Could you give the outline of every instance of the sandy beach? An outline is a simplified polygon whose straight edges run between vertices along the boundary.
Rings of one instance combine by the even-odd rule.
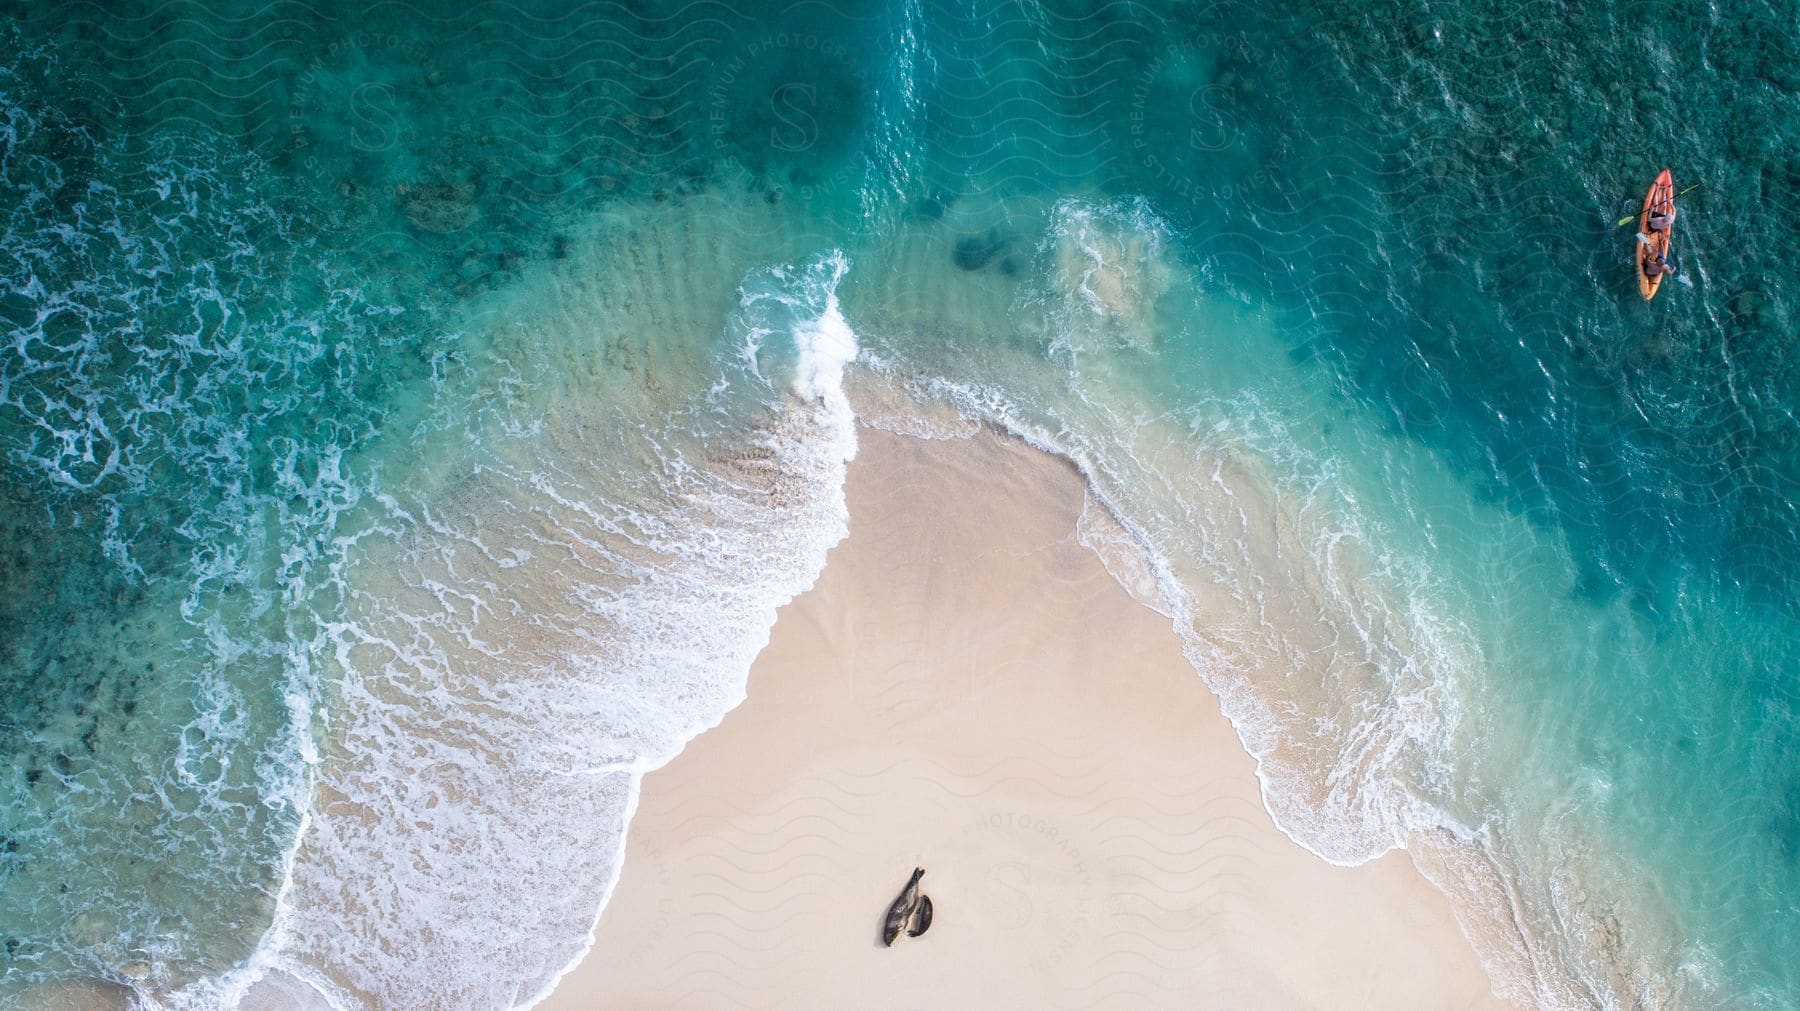
[[[1261,806],[1252,762],[1190,666],[1165,618],[1130,597],[1075,535],[1085,499],[1081,477],[1065,463],[998,435],[930,442],[865,430],[847,482],[851,527],[814,588],[785,608],[749,679],[749,699],[644,782],[621,877],[588,955],[540,1008],[1052,1007],[1502,1008],[1447,904],[1400,852],[1354,869],[1328,865],[1281,835]],[[929,933],[882,947],[882,914],[915,865],[937,913]]]

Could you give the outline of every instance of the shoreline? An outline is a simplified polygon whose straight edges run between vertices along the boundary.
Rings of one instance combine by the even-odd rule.
[[[1136,1005],[1202,989],[1269,1006],[1504,1007],[1442,894],[1398,851],[1357,867],[1334,867],[1285,836],[1266,811],[1253,761],[1188,663],[1167,620],[1130,597],[1079,533],[1086,483],[1069,462],[988,430],[966,440],[925,441],[864,428],[846,487],[852,527],[813,588],[782,609],[768,645],[751,669],[749,699],[640,784],[622,868],[585,956],[562,975],[540,1008],[684,1006],[684,1002],[835,1004],[883,993],[879,1006],[969,1001]],[[882,910],[916,862],[939,911],[931,933],[884,950],[873,936]]]

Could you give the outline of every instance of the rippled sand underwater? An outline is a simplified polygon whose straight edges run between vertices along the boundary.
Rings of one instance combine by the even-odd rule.
[[[949,407],[1069,456],[1156,566],[1153,592],[1258,758],[1281,826],[1326,859],[1354,862],[1401,844],[1436,868],[1505,988],[1544,1005],[1797,1006],[1800,789],[1796,761],[1794,302],[1781,215],[1798,197],[1793,19],[1760,3],[1643,20],[1607,7],[1003,6],[476,5],[453,15],[394,2],[355,12],[279,2],[251,11],[188,3],[20,8],[0,39],[0,185],[5,187],[0,405],[5,806],[0,811],[0,1002],[25,1006],[65,980],[104,980],[179,1006],[317,1000],[367,1006],[505,1006],[533,998],[577,955],[613,877],[638,775],[734,705],[779,603],[808,586],[843,529],[842,478],[858,411],[882,427],[930,429]],[[1676,283],[1645,305],[1630,283],[1631,233],[1612,227],[1666,162],[1684,187]]]

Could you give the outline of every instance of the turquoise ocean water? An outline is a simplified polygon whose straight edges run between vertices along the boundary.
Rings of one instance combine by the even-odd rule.
[[[1045,2],[729,3],[166,3],[5,5],[0,45],[0,1007],[35,1007],[69,984],[101,984],[163,1007],[509,1007],[534,1000],[576,956],[613,880],[639,776],[734,705],[779,604],[808,587],[846,526],[841,489],[857,421],[922,433],[954,409],[1069,456],[1155,562],[1156,595],[1261,766],[1267,803],[1286,832],[1328,860],[1353,863],[1403,844],[1451,896],[1503,993],[1541,1006],[1800,1008],[1800,416],[1792,233],[1800,198],[1800,22],[1784,4]],[[1645,304],[1631,279],[1632,229],[1615,227],[1665,165],[1683,189],[1672,282]]]

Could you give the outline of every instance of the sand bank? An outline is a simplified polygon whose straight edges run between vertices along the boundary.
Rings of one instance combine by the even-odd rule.
[[[1503,1008],[1440,895],[1397,853],[1356,869],[1327,865],[1281,835],[1261,806],[1252,762],[1189,665],[1165,619],[1131,599],[1076,537],[1083,483],[1067,464],[995,435],[932,443],[866,431],[847,483],[851,526],[815,588],[786,607],[750,676],[748,701],[644,782],[622,874],[589,954],[541,1008],[1052,1007]],[[877,936],[883,910],[916,864],[937,912],[930,933],[883,949]]]

